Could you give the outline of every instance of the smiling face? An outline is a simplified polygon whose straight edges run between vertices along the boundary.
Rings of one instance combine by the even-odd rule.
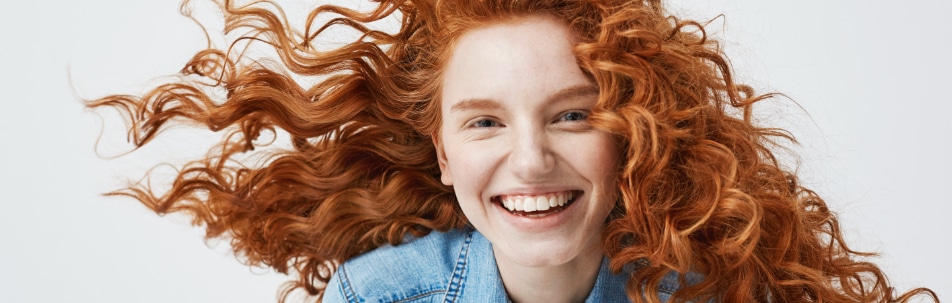
[[[598,87],[580,69],[571,50],[576,40],[568,27],[554,18],[543,16],[531,16],[469,30],[458,39],[443,75],[441,112],[442,122],[436,142],[444,185],[452,185],[462,210],[472,225],[491,241],[497,260],[504,258],[523,266],[554,266],[567,264],[582,256],[601,258],[600,237],[605,221],[614,204],[614,192],[618,150],[609,134],[595,129],[586,120],[598,97]]]

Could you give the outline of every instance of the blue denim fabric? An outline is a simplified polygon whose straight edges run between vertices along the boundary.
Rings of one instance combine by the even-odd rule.
[[[475,230],[467,229],[444,232],[433,232],[422,238],[408,238],[403,244],[396,246],[386,245],[347,261],[339,266],[338,270],[329,282],[323,299],[324,303],[349,302],[456,302],[462,303],[509,302],[497,269],[490,242]],[[607,257],[602,263],[594,288],[585,303],[605,302],[630,302],[624,290],[628,274],[615,275],[609,270]],[[679,288],[678,274],[668,274],[657,288],[661,300],[666,302],[672,293]]]

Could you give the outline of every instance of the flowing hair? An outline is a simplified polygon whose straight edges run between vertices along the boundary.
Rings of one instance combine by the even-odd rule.
[[[159,86],[142,95],[114,95],[86,102],[88,107],[117,107],[130,123],[129,138],[137,148],[150,142],[165,126],[194,122],[227,135],[206,157],[182,165],[169,190],[157,193],[141,183],[108,194],[134,197],[159,214],[181,212],[191,215],[194,224],[204,226],[208,238],[225,237],[245,263],[299,276],[283,286],[280,302],[299,289],[319,297],[338,264],[387,243],[398,245],[405,236],[459,228],[467,224],[450,187],[442,185],[431,136],[439,127],[441,73],[457,38],[468,30],[507,19],[542,13],[561,19],[582,41],[574,48],[580,67],[597,83],[601,95],[590,119],[594,126],[615,135],[622,146],[623,161],[617,189],[619,198],[603,232],[603,247],[615,272],[631,264],[642,264],[629,280],[626,292],[634,302],[657,302],[656,289],[666,272],[697,273],[704,277],[698,284],[683,283],[673,299],[734,302],[904,302],[919,294],[938,300],[933,291],[922,288],[903,293],[894,292],[880,268],[862,259],[872,254],[853,251],[844,243],[837,219],[818,195],[799,184],[795,175],[783,169],[773,151],[783,141],[794,141],[786,131],[752,124],[752,105],[770,98],[734,81],[728,61],[700,23],[669,16],[659,0],[537,0],[450,1],[446,0],[380,0],[366,12],[325,4],[310,12],[302,32],[292,27],[276,4],[266,0],[241,4],[222,0],[226,32],[242,34],[228,49],[211,48],[198,52],[181,71],[181,80]],[[273,48],[282,64],[277,69],[244,56],[237,41],[253,41]],[[360,33],[356,39],[330,49],[316,42],[340,27]],[[258,141],[263,131],[288,133],[292,145],[282,149]],[[398,17],[401,25],[394,33],[374,29],[370,23]],[[296,76],[320,77],[315,85],[303,88]],[[254,166],[240,159],[249,153],[265,159]]]

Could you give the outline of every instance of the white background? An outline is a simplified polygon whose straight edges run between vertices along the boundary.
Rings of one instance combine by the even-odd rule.
[[[4,5],[0,54],[0,114],[0,263],[0,302],[272,302],[286,277],[240,264],[231,254],[226,242],[205,244],[201,232],[181,216],[157,217],[133,200],[100,196],[142,175],[146,169],[162,161],[177,163],[202,155],[210,142],[219,137],[178,127],[150,148],[111,161],[96,156],[94,144],[106,125],[99,152],[111,156],[128,149],[118,117],[105,112],[105,123],[99,114],[84,111],[78,99],[113,93],[141,93],[158,76],[175,73],[193,53],[206,45],[201,29],[179,13],[176,1],[142,0],[91,0],[87,1],[18,1]],[[782,111],[768,110],[764,122],[791,128],[802,144],[799,150],[802,176],[839,214],[852,247],[882,254],[872,260],[882,266],[900,291],[916,286],[929,286],[946,299],[952,298],[952,258],[948,258],[952,207],[948,192],[952,180],[950,100],[952,22],[947,21],[952,2],[936,0],[889,1],[767,1],[743,0],[696,1],[680,0],[671,9],[703,21],[724,13],[710,28],[721,39],[742,80],[760,90],[786,93],[804,109],[784,99],[776,99]],[[284,8],[301,14],[305,5],[298,3]],[[209,26],[220,28],[211,17]]]

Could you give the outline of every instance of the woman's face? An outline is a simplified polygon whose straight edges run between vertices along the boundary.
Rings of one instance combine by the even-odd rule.
[[[443,183],[453,186],[462,210],[473,226],[491,241],[498,260],[502,257],[524,266],[549,266],[565,264],[584,254],[601,256],[600,235],[605,221],[613,206],[618,151],[609,134],[592,128],[587,118],[598,97],[598,87],[580,69],[571,50],[576,40],[567,26],[553,18],[545,16],[533,16],[470,30],[458,39],[444,73],[441,110],[442,124],[435,142],[438,151]]]

